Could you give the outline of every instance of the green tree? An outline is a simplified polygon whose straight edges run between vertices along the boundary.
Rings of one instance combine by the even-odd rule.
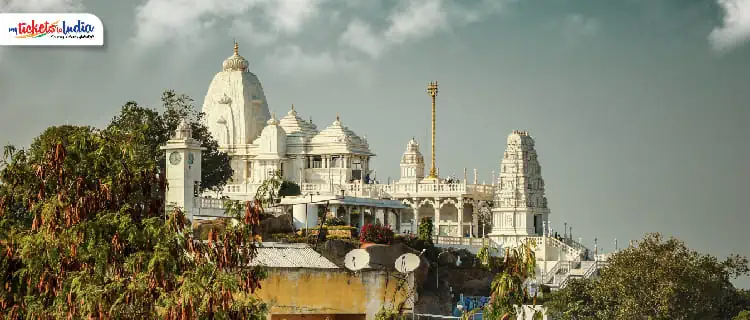
[[[202,318],[235,319],[265,319],[266,306],[251,295],[266,274],[262,267],[247,267],[257,249],[253,229],[258,222],[261,207],[228,201],[228,213],[237,220],[237,224],[209,234],[207,243],[193,239],[188,221],[179,210],[170,212],[165,219],[163,191],[166,185],[159,163],[149,146],[153,144],[147,130],[98,130],[90,127],[62,126],[49,128],[35,140],[27,151],[7,146],[0,173],[0,243],[0,311],[7,319],[187,319]]]
[[[278,170],[271,173],[269,177],[263,181],[256,191],[255,199],[258,199],[265,206],[272,206],[277,204],[281,199],[281,197],[292,196],[296,196],[301,194],[300,187],[296,183],[284,179],[280,170]]]
[[[750,320],[750,311],[746,310],[743,310],[733,318],[731,319],[734,320]]]
[[[743,257],[733,255],[722,261],[713,256],[699,253],[690,249],[682,242],[673,238],[665,240],[658,234],[649,234],[636,245],[616,253],[609,258],[607,267],[603,268],[598,279],[573,281],[570,286],[553,293],[547,304],[549,315],[563,319],[729,319],[742,310],[750,307],[750,301],[746,292],[735,289],[730,280],[749,273],[748,260]]]
[[[430,243],[432,243],[433,239],[432,234],[433,236],[433,230],[434,226],[432,220],[426,217],[421,219],[418,229],[418,239]]]
[[[139,152],[143,152],[144,156],[154,158],[161,170],[165,169],[166,164],[164,152],[158,148],[165,144],[171,137],[180,122],[184,119],[189,122],[193,133],[193,138],[200,142],[202,146],[207,149],[202,152],[202,169],[201,191],[206,190],[219,191],[232,176],[233,172],[228,155],[218,149],[218,144],[212,136],[203,122],[204,114],[195,110],[191,97],[168,90],[162,94],[161,100],[163,107],[162,114],[152,109],[143,107],[132,101],[125,104],[118,115],[110,123],[106,130],[125,135],[139,134],[145,136],[144,145],[139,148]]]
[[[494,320],[511,320],[520,319],[518,312],[525,304],[536,304],[536,296],[529,296],[528,285],[535,276],[536,262],[534,250],[535,244],[531,242],[525,242],[515,248],[506,248],[503,257],[496,257],[490,254],[497,249],[485,246],[478,251],[477,258],[484,267],[495,272],[491,287],[490,302],[481,310],[471,310],[464,315],[464,319],[472,319],[472,315],[478,312],[483,312],[483,319]],[[533,315],[534,320],[542,318],[541,313],[537,312]]]

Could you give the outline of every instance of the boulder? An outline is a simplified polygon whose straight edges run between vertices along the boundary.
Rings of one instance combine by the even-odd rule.
[[[288,214],[284,214],[277,217],[270,217],[262,220],[257,228],[257,233],[262,235],[262,237],[266,238],[273,234],[286,233],[293,233],[293,222],[292,215]]]
[[[324,250],[321,254],[326,258],[330,260],[336,264],[340,266],[344,266],[344,259],[347,253],[352,250],[356,248],[352,243],[346,241],[338,240],[328,240],[325,244]]]

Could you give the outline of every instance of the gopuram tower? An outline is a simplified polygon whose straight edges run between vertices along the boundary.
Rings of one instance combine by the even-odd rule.
[[[550,212],[544,192],[544,182],[541,175],[541,169],[534,146],[534,140],[527,132],[514,130],[507,138],[507,146],[501,164],[500,174],[497,182],[499,186],[496,192],[494,202],[491,237],[495,239],[499,244],[511,245],[528,236],[540,236],[544,234]]]

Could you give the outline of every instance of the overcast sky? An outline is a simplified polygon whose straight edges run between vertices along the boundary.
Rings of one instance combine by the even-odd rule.
[[[47,126],[67,123],[104,126],[128,99],[157,108],[159,95],[167,87],[194,97],[201,107],[209,82],[232,51],[232,38],[240,42],[240,51],[263,84],[271,111],[284,116],[293,102],[303,119],[311,117],[320,129],[329,125],[339,113],[344,124],[367,138],[376,154],[377,179],[397,178],[399,159],[409,139],[415,136],[429,158],[430,99],[425,90],[429,81],[440,81],[437,109],[437,163],[441,173],[462,176],[464,167],[478,169],[481,180],[490,181],[492,170],[498,170],[507,135],[514,129],[529,131],[535,137],[555,229],[562,230],[564,221],[573,226],[573,234],[590,246],[596,236],[605,251],[613,250],[615,237],[622,246],[648,232],[656,231],[685,240],[694,249],[722,256],[732,252],[750,256],[750,186],[750,0],[508,0],[486,1],[452,0],[378,1],[344,0],[150,0],[142,1],[8,0],[0,2],[0,12],[63,11],[94,12],[106,26],[106,48],[0,47],[0,141],[26,145]],[[750,280],[739,284],[750,288]]]

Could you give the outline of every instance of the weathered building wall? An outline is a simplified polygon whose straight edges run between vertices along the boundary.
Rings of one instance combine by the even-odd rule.
[[[410,285],[407,281],[398,279],[402,274],[376,270],[370,270],[354,273],[344,269],[319,269],[302,268],[298,269],[269,269],[269,277],[262,282],[262,288],[255,293],[269,306],[269,319],[278,320],[284,318],[289,320],[301,317],[291,315],[312,315],[304,318],[315,319],[319,318],[324,319],[326,315],[330,315],[329,319],[340,318],[333,315],[348,315],[354,318],[358,315],[362,316],[366,319],[374,319],[376,313],[383,307],[387,309],[393,309],[409,297]]]

